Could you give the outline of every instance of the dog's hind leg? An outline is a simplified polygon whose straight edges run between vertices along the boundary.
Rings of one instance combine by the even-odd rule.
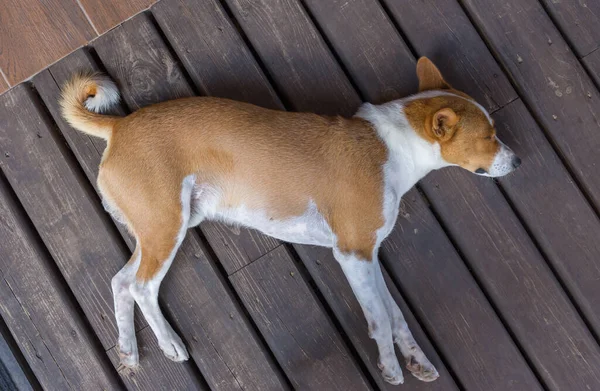
[[[194,176],[188,176],[183,181],[179,197],[161,197],[160,210],[152,210],[152,218],[145,219],[145,225],[138,228],[134,220],[132,221],[136,233],[138,237],[141,254],[139,265],[134,280],[129,289],[132,295],[157,338],[160,347],[168,358],[174,361],[184,361],[189,358],[188,353],[181,339],[175,332],[162,313],[158,303],[158,294],[160,285],[168,270],[184,238],[189,224],[192,193],[195,182]]]
[[[139,357],[134,324],[134,299],[130,292],[130,288],[135,279],[135,275],[139,266],[141,253],[139,244],[137,245],[132,256],[129,261],[112,279],[112,287],[114,299],[115,314],[119,335],[118,347],[121,365],[128,367],[134,367],[138,365],[139,361]]]

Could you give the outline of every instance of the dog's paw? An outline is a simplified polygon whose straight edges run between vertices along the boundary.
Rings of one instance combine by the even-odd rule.
[[[440,376],[436,369],[427,358],[423,356],[423,359],[419,360],[416,359],[415,356],[410,356],[407,360],[406,368],[418,379],[425,382],[430,382],[435,380]]]
[[[139,366],[139,355],[138,350],[137,343],[134,339],[134,341],[127,341],[119,342],[118,347],[119,356],[120,362],[120,366],[125,368],[134,369]]]
[[[180,337],[175,334],[174,333],[171,339],[163,341],[160,345],[161,350],[162,350],[166,357],[173,361],[177,362],[181,362],[185,361],[189,359],[189,355],[187,350]]]
[[[404,383],[404,379],[401,368],[396,359],[387,364],[383,364],[380,359],[378,362],[378,367],[381,371],[383,377],[385,381],[393,385],[398,385]]]

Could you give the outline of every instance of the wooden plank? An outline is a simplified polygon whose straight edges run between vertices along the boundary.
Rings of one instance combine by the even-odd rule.
[[[0,23],[0,35],[2,43],[2,49],[0,53],[0,66],[10,84],[15,85],[93,38],[96,34],[78,5],[76,0],[50,0],[41,2],[36,0],[3,0],[2,5],[2,23]]]
[[[356,81],[359,91],[368,94],[373,85],[380,85],[382,75],[388,77],[387,82],[389,86],[382,94],[378,94],[376,99],[369,97],[369,101],[373,103],[382,103],[399,96],[405,96],[414,93],[418,87],[417,81],[412,77],[416,64],[410,52],[398,32],[386,17],[378,2],[367,2],[361,0],[350,3],[340,0],[329,1],[309,0],[304,3],[322,30],[325,36],[340,36],[341,39],[336,39],[329,42],[350,74],[355,73],[361,69],[370,68],[369,63],[375,63],[379,65],[379,73],[373,72]],[[374,44],[382,35],[386,37],[386,45]],[[361,26],[360,30],[353,28],[349,26]],[[393,79],[389,80],[391,74]]]
[[[599,330],[599,320],[597,310],[598,286],[592,282],[600,279],[600,274],[595,261],[600,255],[600,247],[593,238],[600,236],[600,225],[594,213],[543,135],[519,100],[507,106],[511,108],[497,122],[499,128],[513,128],[509,135],[518,133],[518,137],[511,136],[507,141],[521,152],[528,164],[513,176],[501,180],[505,191],[544,251],[544,253],[557,271],[589,321]],[[454,37],[460,35],[464,42],[481,41],[471,25],[453,22],[466,19],[460,6],[454,2],[423,2],[403,8],[395,13],[406,35],[412,38],[411,44],[419,54],[430,55],[435,45],[441,46],[438,56],[448,57],[459,56],[471,63],[493,61],[491,54],[484,50],[476,50],[477,56],[473,57],[471,49],[453,50]],[[420,13],[431,16],[439,22],[434,25],[441,27],[429,34],[423,34],[422,26],[413,20]],[[472,75],[457,76],[455,85],[461,89],[470,85],[486,85],[485,75],[476,74],[474,84]],[[452,213],[449,225],[463,218],[461,207]],[[498,215],[512,215],[510,208],[506,207]],[[428,193],[433,204],[437,206],[437,198]],[[438,23],[446,17],[454,23]],[[545,280],[559,289],[551,277]],[[446,63],[442,62],[442,72],[446,74]],[[527,337],[523,338],[530,345],[536,345]],[[544,348],[543,341],[537,341],[538,347]],[[456,230],[457,235],[465,236],[464,232]],[[480,206],[469,205],[473,210]],[[544,355],[543,351],[531,354]],[[503,198],[495,193],[495,198]],[[538,255],[538,262],[543,263]]]
[[[508,389],[535,389],[539,387],[536,380],[487,301],[466,269],[462,263],[424,203],[419,201],[418,210],[432,227],[428,229],[432,232],[427,241],[418,242],[418,251],[413,253],[410,262],[423,268],[423,279],[429,273],[437,277],[434,264],[422,265],[418,262],[422,254],[428,254],[434,243],[444,248],[444,252],[440,252],[444,257],[453,254],[457,269],[456,274],[450,278],[437,281],[436,289],[439,294],[436,299],[427,302],[429,310],[434,314],[444,314],[444,318],[423,317],[425,323],[447,358],[460,380],[466,387],[503,390]],[[337,103],[332,103],[327,100],[320,101],[317,97],[302,106],[302,110],[313,110],[317,109],[332,113],[351,105],[358,106],[359,99],[355,92],[349,88],[344,91],[331,89],[328,93],[338,97]],[[293,18],[290,13],[298,8],[287,4],[275,7],[273,2],[264,3],[254,2],[253,12],[260,17],[268,10],[276,20],[281,13],[301,24],[298,19],[305,18],[302,11],[294,11]],[[269,46],[268,51],[269,59],[278,56],[296,58],[301,58],[307,55],[295,50],[305,50],[293,40],[286,39],[277,46]],[[298,89],[292,83],[284,86],[286,95],[301,102],[306,102],[309,98],[304,90]],[[472,330],[472,335],[478,343],[464,344],[464,319],[481,327]],[[420,278],[413,276],[411,288],[402,290],[412,296],[410,300],[419,302],[420,289],[415,285]],[[321,64],[315,60],[309,68],[304,68],[303,74],[309,84],[313,69],[317,75]],[[351,36],[364,29],[353,22],[351,31],[343,31],[343,37]],[[320,39],[310,44],[310,51],[327,50],[323,46],[319,46]],[[274,25],[271,30],[263,32],[270,36],[282,36]],[[254,29],[254,22],[247,27],[243,19],[240,26],[250,35],[250,26]],[[350,102],[342,102],[343,96],[353,96]],[[447,327],[441,331],[432,319]],[[343,4],[344,7],[351,7],[360,2],[354,2],[350,4]],[[284,74],[271,74],[272,77],[284,77]],[[454,297],[452,301],[440,300],[446,297]],[[461,281],[460,286],[454,283],[457,279]],[[385,37],[376,42],[386,42]],[[498,360],[507,365],[497,365]],[[380,20],[372,23],[378,24],[383,22]],[[454,347],[446,350],[446,345]],[[403,286],[409,282],[403,280]],[[361,12],[369,11],[364,8]],[[257,48],[260,56],[261,49]]]
[[[0,179],[0,215],[2,219],[0,226],[0,235],[3,239],[3,244],[0,248],[0,272],[2,279],[0,286],[0,312],[40,384],[47,389],[69,389],[74,387],[81,389],[120,389],[118,378],[105,357],[104,352],[80,315],[76,305],[67,294],[63,281],[51,267],[53,260],[49,258],[26,220],[27,216],[17,206],[5,181]],[[28,97],[23,91],[26,87],[15,87],[15,96],[5,96],[19,105],[25,113],[36,115],[28,111],[32,109],[27,101]],[[13,116],[3,113],[2,128],[9,126],[20,127]]]
[[[78,0],[93,24],[98,34],[102,34],[138,13],[150,7],[156,0],[103,1],[104,0]]]
[[[600,269],[597,261],[600,257],[600,244],[597,239],[600,235],[600,222],[533,119],[528,112],[522,102],[518,100],[493,114],[497,128],[505,142],[513,146],[523,158],[523,164],[517,172],[499,180],[505,193],[533,235],[574,299],[594,330],[600,331],[600,318],[598,312],[600,305]]]
[[[593,80],[595,81],[596,85],[600,85],[600,50],[596,50],[582,59],[582,63],[585,65]]]
[[[195,85],[203,94],[250,102],[268,108],[284,108],[250,52],[218,2],[198,0],[161,1],[153,8],[153,12],[161,28],[188,72]],[[279,241],[253,230],[211,222],[206,222],[200,227],[229,275],[262,256],[279,245]]]
[[[321,114],[334,114],[352,115],[360,102],[358,96],[353,92],[350,84],[314,26],[307,17],[299,3],[293,0],[275,0],[267,3],[248,0],[225,0],[271,76],[280,94],[291,103],[292,108],[297,111],[314,111]],[[294,42],[294,47],[288,47],[289,42]],[[295,91],[294,95],[289,95],[290,90]],[[315,100],[322,104],[314,105]],[[336,110],[330,109],[336,106]]]
[[[28,86],[22,85],[1,97],[2,104],[0,112],[0,146],[5,151],[0,162],[1,166],[18,197],[64,277],[105,349],[112,348],[117,337],[113,311],[110,283],[112,277],[127,260],[128,256],[119,244],[118,236],[114,234],[109,221],[91,192],[86,189],[85,180],[78,175],[77,168],[67,161],[54,137],[51,123],[42,110],[41,105]],[[173,366],[174,375],[184,379],[188,376],[181,366]],[[143,319],[136,319],[136,326],[144,325]],[[153,354],[163,355],[158,351]]]
[[[491,111],[496,110],[518,97],[506,76],[489,51],[481,38],[458,3],[454,1],[416,0],[408,0],[400,2],[389,0],[382,0],[401,29],[413,49],[420,55],[426,55],[440,68],[449,83],[460,88]],[[381,81],[385,80],[385,84],[392,82],[395,86],[397,81],[390,76],[379,79],[379,83],[371,87],[371,95],[378,96],[381,88]],[[409,70],[399,82],[411,85],[407,79],[414,80],[415,68]],[[376,39],[380,39],[383,34],[379,34]],[[379,72],[376,68],[370,72]],[[369,68],[362,68],[363,72]],[[416,92],[416,87],[411,93]],[[397,46],[396,42],[390,42]]]
[[[269,99],[271,89],[242,41],[230,24],[219,4],[195,0],[161,2],[152,9],[167,38],[191,75],[197,85],[205,93],[215,93],[222,97],[247,100],[252,103],[262,104]],[[380,388],[389,390],[393,387],[383,381],[376,364],[377,356],[376,346],[368,337],[362,312],[347,283],[345,277],[337,266],[313,268],[314,261],[319,258],[322,263],[336,264],[332,257],[331,250],[298,246],[296,247],[309,271],[347,334]],[[452,389],[452,378],[445,375],[446,370],[435,354],[418,324],[411,322],[413,331],[435,364],[443,377],[433,385],[415,384],[416,380],[411,377],[406,378],[406,386],[418,388],[424,387],[446,389]],[[254,254],[266,254],[261,245],[237,239],[235,243],[242,243],[242,248]],[[225,89],[221,88],[219,83],[229,77],[235,80],[240,79],[240,88],[245,92],[239,93],[226,87],[230,84],[224,81]],[[207,235],[219,258],[227,257],[227,249],[231,246],[220,247],[218,242]],[[197,40],[197,36],[210,36],[213,31],[219,31],[219,37],[224,36],[226,40],[216,39]],[[407,320],[414,319],[407,308],[403,306]],[[276,101],[270,104],[275,108],[283,108]],[[197,73],[197,67],[209,71]],[[242,76],[235,74],[236,69],[240,69]],[[398,295],[399,304],[404,303]],[[258,259],[246,257],[251,261]]]
[[[600,364],[598,347],[585,325],[579,317],[516,217],[493,182],[489,181],[485,193],[472,175],[456,170],[443,170],[434,174],[435,182],[427,177],[422,182],[428,197],[442,218],[469,262],[475,269],[491,297],[539,372],[546,370],[551,373],[541,375],[548,383],[561,388],[580,381],[579,387],[591,386],[598,387],[597,381],[590,368]],[[586,201],[575,186],[561,184],[570,181],[570,177],[556,157],[541,133],[537,131],[538,151],[544,150],[548,154],[547,163],[550,175],[562,191],[562,196],[539,197],[539,193],[549,190],[537,177],[541,176],[541,171],[533,171],[521,181],[521,190],[514,190],[514,198],[524,196],[523,188],[536,195],[535,206],[523,205],[522,209],[530,219],[530,226],[550,243],[554,242],[552,250],[561,252],[565,248],[577,248],[582,257],[589,257],[580,263],[599,279],[598,270],[592,263],[600,253],[590,256],[590,247],[600,247],[587,245],[582,240],[570,245],[564,244],[564,238],[569,236],[569,228],[558,229],[548,228],[556,225],[556,215],[548,216],[541,225],[539,214],[551,209],[564,208],[566,203],[576,213],[572,222],[575,227],[581,218],[587,221],[580,230],[574,228],[574,235],[581,233],[587,236],[588,240],[600,234],[600,225]],[[389,85],[385,76],[385,67],[370,61],[368,69],[358,68],[356,73],[350,72],[357,84],[371,73],[378,72],[381,76],[381,84],[369,83],[377,98],[383,96]],[[573,348],[569,339],[575,335],[591,347],[580,354],[576,347],[571,353],[580,356],[582,361],[575,360],[568,369],[563,362],[563,358],[549,354],[548,337],[554,342],[554,347],[566,352]],[[549,327],[544,319],[549,319],[557,311],[565,316],[556,328]],[[347,39],[349,34],[340,28],[337,35],[328,37],[331,42]],[[366,4],[359,8],[360,1],[351,4],[360,15],[367,12]],[[516,310],[525,303],[537,310],[521,313]],[[588,283],[588,292],[594,301],[599,292]],[[381,41],[390,34],[383,30],[374,40]],[[521,267],[520,273],[512,274],[511,268]],[[553,258],[562,265],[562,258],[558,255]],[[523,125],[512,122],[522,132]],[[523,279],[529,282],[530,286],[522,286]],[[484,193],[481,198],[471,196],[478,193]],[[389,79],[393,86],[394,75],[390,74]],[[592,232],[583,232],[588,227],[593,228]],[[529,334],[535,330],[534,335],[543,337],[535,338]],[[435,37],[443,45],[443,37]],[[589,367],[587,362],[598,362]],[[520,101],[512,105],[523,105]],[[472,244],[473,237],[479,239]],[[479,254],[486,254],[485,259]]]
[[[548,12],[576,53],[580,57],[584,57],[600,47],[600,32],[597,27],[600,23],[600,3],[596,1],[581,0],[575,1],[545,0],[540,0],[544,7]]]
[[[1,94],[8,90],[10,87],[7,81],[5,80],[0,67],[0,94]]]
[[[218,2],[199,0],[171,0],[158,2],[152,9],[152,13],[194,83],[204,95],[222,97],[247,102],[251,101],[255,104],[267,108],[278,109],[282,108],[282,104],[249,50]]]
[[[330,249],[311,246],[294,246],[307,269],[314,280],[363,361],[380,390],[397,390],[397,387],[385,382],[377,366],[378,351],[376,346],[368,335],[368,328],[361,309],[346,279]],[[434,383],[425,383],[409,375],[409,371],[404,371],[405,379],[404,387],[411,390],[458,390],[457,386],[417,321],[385,270],[384,275],[388,287],[403,313],[411,331],[426,355],[438,370],[440,376]]]
[[[508,0],[503,3],[472,0],[463,0],[465,8],[494,52],[497,58],[509,72],[520,94],[543,128],[552,140],[555,147],[565,160],[596,207],[600,207],[600,176],[596,175],[596,168],[600,163],[600,156],[597,152],[600,147],[600,137],[598,137],[598,117],[600,113],[600,94],[546,13],[538,2],[533,0]],[[535,31],[531,32],[531,26],[535,26]]]
[[[191,354],[212,388],[223,389],[234,389],[241,386],[251,389],[281,389],[285,387],[272,361],[223,282],[197,236],[192,233],[187,236],[164,283],[171,288],[161,290],[161,299],[167,311],[189,346]],[[151,99],[162,100],[161,91],[189,91],[180,72],[165,65],[159,67],[153,58],[166,58],[166,64],[174,64],[163,44],[152,29],[146,16],[141,15],[122,26],[132,30],[120,44],[125,46],[131,40],[139,42],[150,41],[155,51],[147,55],[145,50],[122,50],[134,59],[131,63],[115,57],[108,49],[98,48],[100,56],[106,56],[104,64],[112,74],[115,62],[121,67],[136,66],[139,72],[147,72],[149,78],[160,80],[170,80],[180,84],[168,88],[162,85],[155,90],[157,95],[151,95],[143,84],[139,90],[133,84],[123,91],[124,100],[136,106],[154,103]],[[88,63],[88,68],[94,67],[89,58],[83,54],[70,56],[50,69],[60,85],[70,76],[69,69],[76,69],[75,64]],[[54,85],[54,90],[45,99],[49,107],[56,104],[57,89]],[[113,44],[111,34],[120,32],[115,29],[96,43],[101,46],[106,42]],[[64,124],[58,123],[64,134],[75,132]],[[74,142],[71,146],[74,150],[85,148],[86,144]],[[118,76],[115,80],[120,84],[127,82]],[[84,163],[90,165],[99,155]],[[167,72],[173,73],[170,79],[163,75]],[[88,175],[90,180],[95,182],[95,175]],[[119,45],[112,48],[119,54]],[[149,34],[142,39],[139,34]],[[139,29],[134,25],[139,23]],[[145,64],[151,64],[147,69]]]
[[[268,254],[232,275],[230,279],[256,322],[267,342],[296,389],[306,390],[362,390],[370,388],[363,377],[333,326],[302,277],[284,246],[280,246]],[[288,262],[280,262],[284,258]]]
[[[463,262],[420,196],[417,190],[413,189],[403,197],[399,219],[393,232],[384,243],[382,251],[384,262],[390,273],[400,284],[422,323],[427,325],[438,349],[442,352],[465,389],[490,390],[541,390],[542,388],[513,343]]]

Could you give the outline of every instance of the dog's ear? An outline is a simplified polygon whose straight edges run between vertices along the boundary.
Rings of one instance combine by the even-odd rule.
[[[433,62],[426,57],[421,57],[417,63],[416,70],[419,81],[419,91],[435,90],[444,89],[451,89],[450,85],[445,81],[437,67],[433,63]]]
[[[450,108],[442,108],[436,112],[433,116],[431,126],[432,133],[435,138],[441,141],[446,141],[450,139],[454,133],[456,125],[460,119],[458,115]]]

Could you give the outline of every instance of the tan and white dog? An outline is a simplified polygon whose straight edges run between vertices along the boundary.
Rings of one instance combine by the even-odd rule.
[[[402,195],[433,169],[456,165],[478,174],[495,177],[511,173],[521,162],[496,136],[493,121],[484,108],[467,95],[451,88],[431,61],[422,57],[417,64],[420,94],[380,105],[364,104],[353,118],[345,118],[269,110],[248,104],[224,99],[201,97],[174,100],[146,107],[125,117],[96,114],[119,101],[117,86],[107,78],[97,74],[77,75],[64,86],[61,102],[63,116],[75,129],[108,140],[99,170],[98,183],[105,207],[117,219],[127,226],[138,242],[131,259],[112,280],[122,365],[134,367],[139,363],[134,324],[134,301],[139,305],[166,356],[177,362],[189,358],[185,346],[161,313],[157,298],[160,285],[188,229],[208,219],[251,227],[284,241],[331,247],[366,317],[370,334],[379,348],[379,366],[386,381],[395,384],[403,383],[403,375],[394,351],[394,342],[398,345],[409,370],[420,380],[433,381],[439,374],[414,340],[401,312],[386,287],[378,260],[378,249],[395,224]]]

